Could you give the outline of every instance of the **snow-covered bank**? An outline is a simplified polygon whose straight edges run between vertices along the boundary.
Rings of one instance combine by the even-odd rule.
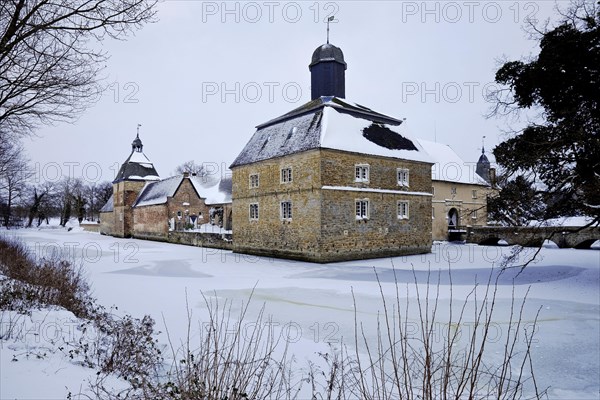
[[[416,294],[411,284],[416,278],[422,288],[428,277],[435,284],[440,271],[440,321],[444,321],[450,296],[449,273],[451,274],[455,302],[465,298],[476,282],[486,284],[493,267],[497,267],[512,248],[437,243],[429,255],[346,262],[324,265],[235,254],[229,251],[207,249],[128,239],[119,239],[86,232],[24,229],[1,233],[21,237],[38,258],[57,252],[84,261],[96,298],[105,306],[117,305],[120,312],[139,317],[149,313],[158,323],[157,329],[164,332],[163,317],[175,344],[185,338],[187,321],[186,299],[196,320],[206,321],[206,306],[200,293],[234,300],[237,307],[248,298],[254,287],[253,305],[250,310],[250,323],[264,302],[275,326],[290,344],[298,359],[298,368],[303,367],[306,359],[315,360],[317,351],[329,351],[328,342],[353,341],[354,311],[351,289],[355,292],[358,316],[367,329],[374,327],[381,304],[378,285],[373,271],[375,267],[387,297],[395,296],[394,279],[400,281],[401,295],[414,299]],[[531,323],[541,307],[533,352],[539,387],[550,387],[549,398],[598,398],[600,389],[598,378],[600,374],[600,252],[595,250],[554,249],[543,248],[538,260],[521,273],[515,269],[509,270],[499,281],[495,334],[490,343],[492,357],[499,354],[507,331],[513,328],[508,322],[514,277],[516,298],[522,297],[530,285],[529,299],[525,308],[524,322]],[[73,393],[78,392],[88,371],[76,365],[78,373],[64,360],[57,358],[58,368],[49,368],[53,361],[41,360],[11,361],[15,352],[4,345],[1,358],[0,398],[26,398],[33,395],[22,387],[24,373],[30,377],[42,374],[57,383],[43,385],[45,398],[65,397],[65,386]],[[519,256],[522,261],[533,254],[533,249],[527,249]],[[64,318],[48,314],[43,320]],[[166,344],[164,333],[160,339]]]

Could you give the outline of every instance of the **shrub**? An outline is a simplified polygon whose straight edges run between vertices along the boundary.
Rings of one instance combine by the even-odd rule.
[[[92,317],[94,313],[93,300],[82,266],[75,267],[73,263],[59,258],[43,259],[38,262],[31,255],[25,244],[15,239],[0,238],[0,273],[10,279],[2,281],[2,309],[12,309],[27,304],[28,308],[52,305],[63,307],[79,317]]]

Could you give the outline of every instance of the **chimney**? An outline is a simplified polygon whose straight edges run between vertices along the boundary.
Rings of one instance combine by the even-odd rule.
[[[183,175],[184,178],[189,178],[189,174],[190,176],[189,172],[184,172]]]
[[[493,187],[497,186],[496,185],[496,169],[492,167],[489,170],[489,175],[490,185]]]

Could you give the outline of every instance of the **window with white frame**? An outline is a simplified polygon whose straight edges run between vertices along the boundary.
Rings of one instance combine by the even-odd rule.
[[[291,167],[281,168],[281,183],[287,183],[292,182],[293,178],[292,173],[292,169]]]
[[[409,187],[409,170],[404,168],[398,168],[397,171],[397,181],[399,186],[405,187]]]
[[[249,178],[250,186],[250,188],[258,188],[259,186],[259,175],[257,174],[251,174]]]
[[[472,199],[477,199],[478,197],[478,195],[477,190],[472,190]]]
[[[259,218],[259,204],[257,203],[251,203],[249,206],[249,219],[252,220],[258,220]]]
[[[471,218],[473,219],[477,219],[477,210],[473,210],[471,214]]]
[[[432,219],[435,219],[435,209],[436,208],[432,207]]]
[[[369,218],[369,199],[358,199],[356,200],[355,201],[355,216],[357,220],[365,220]]]
[[[398,201],[397,208],[397,215],[398,219],[409,219],[409,202],[407,201]]]
[[[283,201],[280,203],[280,207],[281,219],[284,220],[291,220],[292,218],[292,202],[290,201]]]
[[[355,182],[369,182],[369,165],[367,164],[359,164],[355,166]]]

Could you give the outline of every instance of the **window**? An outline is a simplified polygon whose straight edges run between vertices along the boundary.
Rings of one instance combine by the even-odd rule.
[[[367,199],[359,199],[355,201],[355,211],[356,219],[359,220],[365,220],[369,218],[369,200]]]
[[[472,199],[477,199],[478,197],[477,190],[472,190]]]
[[[398,168],[397,171],[397,179],[398,185],[404,187],[408,187],[409,185],[409,171],[408,169],[404,169]]]
[[[249,219],[252,220],[258,220],[259,218],[259,207],[258,203],[251,203],[249,206]]]
[[[365,164],[355,165],[355,182],[369,182],[369,165]]]
[[[284,220],[291,220],[292,218],[292,202],[290,201],[284,201],[280,203],[281,211],[281,219]]]
[[[259,186],[259,175],[257,174],[251,174],[249,178],[250,182],[250,188],[258,188]]]
[[[409,202],[407,201],[398,201],[397,208],[397,215],[398,219],[408,219],[409,217]]]
[[[288,168],[282,168],[281,171],[281,183],[287,183],[292,182],[292,168],[290,167],[286,167]]]
[[[432,186],[431,191],[433,197],[435,197],[435,186]]]
[[[477,210],[473,210],[471,214],[471,218],[473,219],[477,219]]]
[[[432,207],[432,219],[435,219],[435,209],[436,208]]]

